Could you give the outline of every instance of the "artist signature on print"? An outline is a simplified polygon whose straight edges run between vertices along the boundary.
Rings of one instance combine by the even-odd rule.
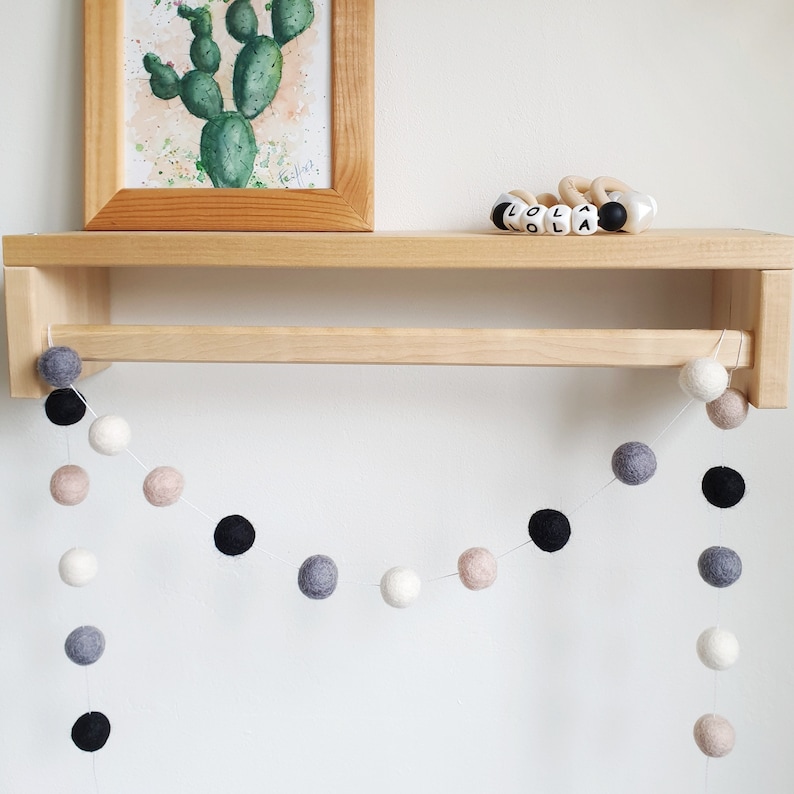
[[[297,163],[287,168],[281,169],[278,174],[278,181],[283,187],[302,188],[311,187],[312,185],[306,183],[306,178],[316,170],[312,160],[309,160],[305,163]]]

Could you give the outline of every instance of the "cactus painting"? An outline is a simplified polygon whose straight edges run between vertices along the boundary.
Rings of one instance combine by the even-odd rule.
[[[137,22],[128,22],[127,68],[141,77],[134,84],[127,138],[134,148],[132,157],[140,186],[212,186],[218,188],[275,187],[325,187],[322,148],[328,146],[327,118],[315,113],[318,95],[331,93],[324,86],[330,79],[322,60],[330,33],[320,28],[327,0],[204,0],[204,5],[194,7],[176,0],[127,0],[128,7],[138,7]]]

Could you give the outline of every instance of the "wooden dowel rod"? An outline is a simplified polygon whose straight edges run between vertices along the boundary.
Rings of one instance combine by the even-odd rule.
[[[695,357],[714,355],[719,345],[718,360],[728,368],[753,366],[753,335],[740,331],[699,330],[392,328],[357,328],[177,326],[52,325],[53,344],[70,346],[77,350],[85,361],[114,362],[237,362],[530,366],[642,367],[678,367]]]

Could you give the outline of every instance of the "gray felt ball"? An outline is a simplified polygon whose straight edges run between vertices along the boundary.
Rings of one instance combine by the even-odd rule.
[[[657,463],[655,455],[649,446],[640,442],[626,442],[616,449],[612,457],[612,469],[615,476],[620,482],[630,485],[638,485],[646,482],[656,473]]]
[[[81,626],[71,632],[65,642],[65,651],[68,658],[77,665],[86,666],[94,663],[103,655],[105,648],[105,638],[103,634],[98,628],[91,626]]]
[[[39,358],[37,364],[38,372],[45,381],[56,388],[66,388],[78,379],[82,370],[82,361],[78,353],[73,348],[62,346],[50,347]]]
[[[323,555],[315,555],[305,560],[299,569],[298,584],[302,593],[310,599],[319,600],[327,598],[335,591],[338,579],[338,570],[336,564],[330,557]]]
[[[742,571],[742,563],[738,554],[730,548],[713,546],[703,551],[698,560],[698,569],[701,576],[706,583],[718,588],[723,588],[732,585],[740,578]]]

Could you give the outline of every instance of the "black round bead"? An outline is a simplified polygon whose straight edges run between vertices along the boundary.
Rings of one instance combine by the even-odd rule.
[[[603,204],[599,209],[599,226],[606,231],[618,231],[625,225],[627,218],[627,212],[624,206],[616,202],[611,201]]]

